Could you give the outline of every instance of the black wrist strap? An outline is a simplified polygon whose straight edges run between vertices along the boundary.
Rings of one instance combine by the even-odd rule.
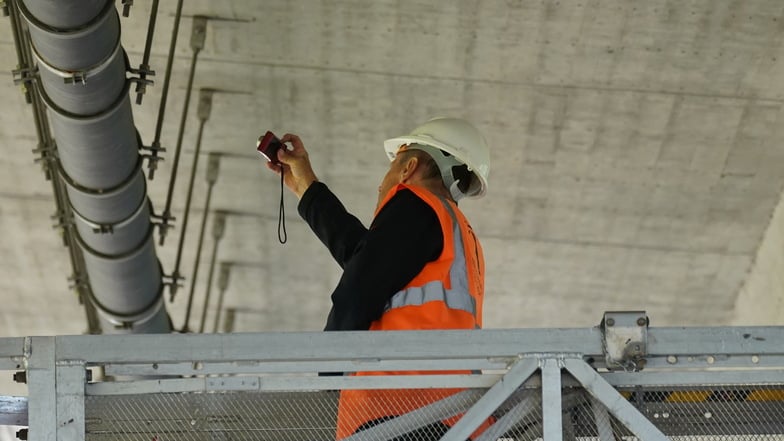
[[[282,166],[280,175],[281,179],[281,186],[279,211],[278,234],[278,239],[281,244],[285,244],[287,240],[287,234],[285,224],[285,211],[283,198],[284,186],[284,173],[285,171]]]

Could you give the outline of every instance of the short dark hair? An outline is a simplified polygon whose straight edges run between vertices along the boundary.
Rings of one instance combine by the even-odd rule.
[[[424,168],[423,178],[428,179],[443,179],[440,169],[430,154],[422,150],[412,148],[401,151],[397,154],[402,155],[401,160],[406,161],[412,157],[416,157]],[[465,193],[468,189],[473,178],[473,173],[469,171],[467,165],[463,164],[452,167],[452,173],[455,179],[460,181],[458,183],[458,188],[461,192]],[[451,156],[449,153],[439,150],[445,156]]]

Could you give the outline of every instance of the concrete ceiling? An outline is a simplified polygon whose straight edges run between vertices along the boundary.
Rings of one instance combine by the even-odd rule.
[[[646,309],[655,325],[716,325],[729,323],[740,287],[747,275],[784,184],[784,4],[779,0],[390,1],[188,0],[180,32],[162,141],[169,150],[148,190],[158,212],[164,205],[191,54],[188,45],[193,14],[209,16],[206,47],[199,57],[173,207],[180,222],[198,127],[195,110],[199,87],[226,90],[215,95],[212,116],[206,124],[181,272],[188,278],[169,308],[176,328],[182,325],[205,193],[206,151],[223,153],[211,208],[231,211],[216,262],[232,263],[224,306],[236,310],[235,331],[321,330],[340,269],[297,215],[295,197],[285,194],[288,244],[277,244],[278,182],[253,151],[256,138],[266,130],[301,134],[318,174],[364,222],[371,219],[378,184],[387,167],[382,140],[405,132],[434,115],[454,115],[470,119],[484,132],[493,150],[489,196],[462,204],[484,246],[488,268],[485,314],[486,327],[590,326],[597,323],[606,309]],[[0,335],[73,334],[86,330],[84,314],[66,280],[70,273],[68,255],[50,218],[54,209],[52,190],[29,151],[37,145],[30,108],[10,79],[16,58],[9,25],[0,26],[0,54],[5,62],[0,134],[5,154],[0,157]],[[146,144],[153,138],[175,1],[162,1],[151,63],[158,75],[142,106],[134,106],[136,124]],[[150,2],[137,1],[123,24],[123,43],[134,66],[140,63]],[[193,328],[200,318],[212,244],[208,230],[196,290]],[[175,230],[157,251],[167,274],[173,269],[179,231]],[[212,329],[215,301],[209,309],[207,330]]]

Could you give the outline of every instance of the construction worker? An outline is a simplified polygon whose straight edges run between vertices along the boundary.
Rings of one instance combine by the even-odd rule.
[[[437,118],[424,123],[407,135],[387,140],[383,145],[392,164],[380,185],[375,215],[369,229],[347,211],[325,184],[318,182],[301,139],[289,133],[280,140],[292,146],[277,153],[281,166],[268,163],[269,168],[279,173],[282,166],[286,186],[299,197],[298,211],[343,269],[343,274],[331,297],[333,304],[324,330],[401,330],[476,329],[481,327],[484,286],[484,261],[481,247],[468,222],[456,203],[464,197],[479,197],[485,194],[489,169],[489,151],[483,136],[469,122],[454,118]],[[337,439],[444,398],[458,390],[415,391],[409,390],[343,390],[339,401]],[[439,439],[454,421],[439,421],[399,439]],[[384,372],[366,372],[359,375],[376,375]],[[395,372],[395,374],[414,374],[420,372]]]

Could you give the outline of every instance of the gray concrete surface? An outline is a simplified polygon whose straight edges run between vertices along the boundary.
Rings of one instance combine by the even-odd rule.
[[[749,274],[775,274],[762,268],[765,235],[784,184],[784,5],[780,0],[695,0],[690,2],[614,0],[532,1],[224,1],[186,1],[162,142],[170,151],[149,191],[157,210],[163,207],[189,62],[190,15],[210,15],[206,46],[198,64],[195,85],[241,92],[216,94],[212,118],[205,128],[203,150],[224,153],[212,208],[233,210],[217,260],[233,263],[225,305],[237,310],[235,331],[320,330],[340,270],[296,215],[296,199],[285,196],[290,243],[276,244],[278,185],[253,152],[255,140],[265,129],[302,135],[319,175],[362,220],[371,220],[377,186],[387,166],[381,142],[435,115],[456,115],[473,121],[486,135],[493,149],[489,196],[462,204],[485,248],[488,269],[485,324],[489,327],[589,326],[598,322],[604,309],[646,309],[655,325],[718,325],[733,322],[751,295],[761,309],[781,304],[781,294],[765,284],[746,280]],[[65,279],[69,274],[67,256],[49,218],[53,210],[51,190],[29,152],[35,145],[31,113],[11,79],[15,56],[8,23],[0,25],[0,51],[5,62],[0,134],[5,154],[0,157],[0,267],[0,335],[63,334],[84,332],[84,315]],[[152,141],[175,2],[162,2],[152,60],[157,82],[141,106],[134,106],[135,120],[145,143]],[[123,41],[133,65],[141,61],[149,2],[136,1],[130,18],[123,20]],[[181,219],[197,124],[193,107],[189,118],[174,202],[175,214]],[[193,216],[188,227],[183,272],[190,278],[203,196],[205,156],[198,170]],[[173,269],[176,232],[158,252],[167,273]],[[181,294],[168,305],[176,326],[182,323],[186,298]],[[204,259],[197,282],[197,318],[200,313],[208,263]]]
[[[741,325],[747,324],[764,325],[781,325],[784,321],[784,198],[781,199],[771,218],[770,224],[761,242],[753,264],[736,300],[735,312],[732,324]]]

